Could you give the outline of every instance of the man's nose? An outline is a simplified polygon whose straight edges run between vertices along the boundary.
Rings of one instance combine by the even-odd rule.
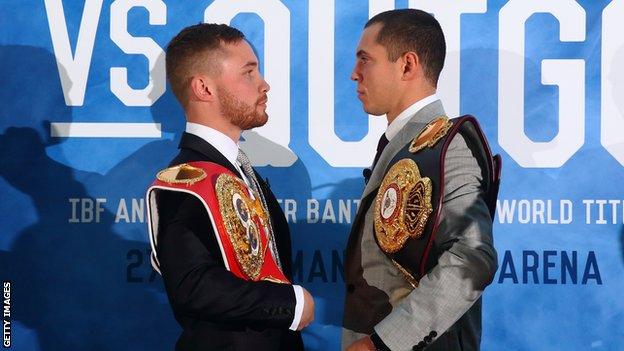
[[[357,69],[357,66],[355,66],[352,71],[350,77],[351,80],[356,81],[361,81],[360,76]]]
[[[263,83],[261,88],[261,92],[263,93],[267,93],[270,89],[270,85],[266,82],[267,81],[263,79]]]

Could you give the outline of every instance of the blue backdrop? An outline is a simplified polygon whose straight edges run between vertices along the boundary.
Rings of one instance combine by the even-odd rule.
[[[203,21],[228,22],[244,31],[256,49],[269,85],[269,125],[244,135],[243,146],[282,202],[293,233],[295,280],[316,296],[316,321],[303,332],[308,350],[338,350],[344,290],[342,269],[346,239],[364,186],[360,171],[372,161],[375,144],[384,127],[384,117],[370,118],[362,110],[349,77],[361,28],[372,14],[396,7],[422,8],[436,15],[447,36],[448,54],[439,92],[448,113],[477,115],[495,153],[502,154],[504,166],[494,231],[500,265],[494,281],[484,294],[483,350],[624,350],[624,278],[624,207],[621,183],[624,171],[624,1],[520,0],[396,0],[345,1],[247,0],[234,1],[92,0],[0,0],[0,276],[4,283],[4,343],[17,350],[171,350],[179,333],[160,280],[149,265],[144,193],[155,174],[175,155],[179,136],[184,127],[183,114],[165,83],[163,47],[183,27]]]

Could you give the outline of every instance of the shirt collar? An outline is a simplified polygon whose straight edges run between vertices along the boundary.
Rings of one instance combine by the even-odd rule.
[[[421,110],[422,108],[439,99],[435,93],[417,101],[401,112],[388,126],[385,133],[388,140],[392,140],[407,123],[410,119],[413,116]]]
[[[187,122],[186,125],[186,132],[198,136],[213,146],[219,152],[229,160],[233,165],[237,165],[238,148],[239,150],[238,144],[229,137],[221,132],[215,129],[197,123]]]

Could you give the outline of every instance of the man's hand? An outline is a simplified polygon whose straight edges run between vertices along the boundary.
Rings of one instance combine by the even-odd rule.
[[[347,351],[373,351],[377,350],[375,346],[369,336],[360,339],[351,344],[346,350]]]
[[[308,326],[314,319],[314,301],[311,295],[306,289],[302,287],[304,298],[304,305],[302,315],[297,330],[301,330]]]

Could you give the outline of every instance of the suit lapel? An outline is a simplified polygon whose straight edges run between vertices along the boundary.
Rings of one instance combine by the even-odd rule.
[[[204,161],[214,162],[225,167],[240,177],[241,176],[239,172],[236,168],[228,159],[209,143],[198,136],[185,132],[182,135],[179,146],[180,149],[189,149],[199,153],[206,157]]]
[[[436,100],[418,111],[400,131],[388,144],[382,153],[362,194],[363,199],[379,187],[385,175],[387,167],[396,154],[422,130],[429,122],[435,118],[445,114],[442,104],[440,100]]]

